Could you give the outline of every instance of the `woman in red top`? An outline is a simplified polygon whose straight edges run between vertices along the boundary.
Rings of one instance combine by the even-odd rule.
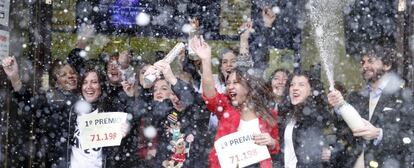
[[[264,80],[250,74],[251,70],[246,67],[237,66],[230,74],[227,78],[226,85],[227,89],[225,94],[219,94],[214,87],[215,86],[212,73],[211,62],[211,47],[201,39],[197,37],[194,37],[191,46],[193,50],[199,56],[202,61],[202,76],[203,96],[209,110],[213,112],[217,115],[219,122],[215,140],[216,140],[224,136],[244,129],[242,125],[251,121],[258,120],[257,128],[260,129],[260,134],[256,135],[254,139],[256,144],[267,146],[271,154],[275,154],[279,152],[279,141],[277,121],[277,112],[272,109],[272,91],[270,86],[265,84]],[[210,167],[216,168],[220,166],[218,158],[215,149],[213,148],[209,156]],[[272,162],[270,158],[260,162],[260,167],[265,168],[272,167]]]

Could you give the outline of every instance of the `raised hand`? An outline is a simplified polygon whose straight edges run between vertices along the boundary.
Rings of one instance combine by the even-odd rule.
[[[16,59],[14,58],[16,57],[6,57],[6,58],[2,60],[2,65],[5,72],[7,76],[11,82],[13,87],[15,91],[19,91],[21,89],[22,85],[19,74],[19,71]]]
[[[241,30],[240,37],[242,39],[247,39],[251,36],[250,35],[253,31],[253,23],[250,21],[243,23],[240,27],[239,29]]]
[[[164,77],[170,84],[175,85],[177,81],[177,79],[173,73],[171,69],[170,64],[163,60],[161,60],[157,62],[154,65],[156,68],[157,69],[161,71]]]
[[[328,98],[328,102],[331,106],[336,107],[342,104],[344,101],[342,94],[337,90],[332,90],[334,91],[329,92],[327,96]]]
[[[203,37],[199,37],[195,36],[191,41],[191,46],[190,46],[193,51],[198,55],[200,59],[204,60],[208,60],[211,59],[211,47],[204,41]]]
[[[121,84],[125,93],[130,97],[133,97],[135,93],[134,86],[134,84],[131,84],[126,81],[122,81]]]
[[[191,19],[190,20],[190,24],[193,30],[195,31],[199,29],[200,25],[199,20],[197,18],[193,18]]]
[[[276,14],[269,8],[267,7],[262,10],[262,16],[264,24],[264,26],[269,28],[272,27],[273,22],[276,20]]]
[[[2,60],[2,65],[5,72],[9,79],[12,80],[12,78],[19,77],[19,71],[17,63],[15,57],[6,57],[6,58]]]
[[[174,94],[170,94],[169,98],[173,104],[174,108],[178,111],[181,112],[185,109],[185,107],[181,102],[178,97]]]

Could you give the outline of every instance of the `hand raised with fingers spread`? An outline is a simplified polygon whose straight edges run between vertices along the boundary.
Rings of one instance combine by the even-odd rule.
[[[265,27],[270,27],[268,28],[272,27],[273,22],[276,20],[276,15],[271,9],[266,7],[266,9],[265,7],[262,11],[262,14],[263,20]]]
[[[195,53],[201,58],[199,59],[206,60],[211,59],[211,47],[206,43],[202,37],[199,37],[195,36],[191,41],[191,46],[190,46]]]

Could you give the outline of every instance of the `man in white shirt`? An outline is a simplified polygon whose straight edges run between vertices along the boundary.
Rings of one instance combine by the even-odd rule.
[[[410,134],[413,130],[409,123],[412,122],[409,118],[412,114],[407,109],[408,102],[407,97],[403,97],[404,85],[404,81],[391,71],[396,66],[392,64],[395,57],[395,52],[390,48],[379,46],[375,46],[362,54],[361,65],[362,63],[362,74],[364,79],[367,83],[367,87],[358,92],[354,92],[349,95],[347,101],[351,105],[356,109],[364,120],[365,126],[361,128],[351,130],[352,134],[345,135],[344,139],[349,143],[345,146],[342,166],[358,168],[369,167],[411,167],[413,166],[409,158],[408,148],[412,147],[412,143],[408,143],[408,139],[412,139],[413,134]],[[328,93],[328,100],[331,105],[337,108],[345,103],[340,92],[336,90]],[[339,129],[350,129],[340,120],[337,125]]]

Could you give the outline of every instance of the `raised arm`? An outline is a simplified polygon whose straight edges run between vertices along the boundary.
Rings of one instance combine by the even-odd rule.
[[[251,21],[244,23],[243,24],[240,29],[242,30],[241,34],[240,35],[240,55],[244,55],[249,54],[249,39],[250,35],[253,30],[253,26]]]
[[[191,47],[195,53],[199,56],[202,61],[202,85],[203,93],[207,98],[211,98],[215,96],[216,96],[217,93],[215,87],[215,83],[213,78],[211,58],[211,47],[206,43],[202,37],[194,37],[191,41]]]
[[[67,62],[74,67],[78,73],[82,73],[83,68],[85,68],[85,64],[86,60],[82,57],[82,53],[89,44],[91,40],[94,35],[95,30],[93,26],[91,25],[82,25],[79,30],[78,35],[76,46],[74,49],[72,49],[67,58]]]
[[[21,79],[19,75],[19,71],[17,63],[15,57],[8,57],[2,60],[2,65],[5,72],[7,76],[11,82],[14,91],[18,92],[22,88],[22,84]]]

